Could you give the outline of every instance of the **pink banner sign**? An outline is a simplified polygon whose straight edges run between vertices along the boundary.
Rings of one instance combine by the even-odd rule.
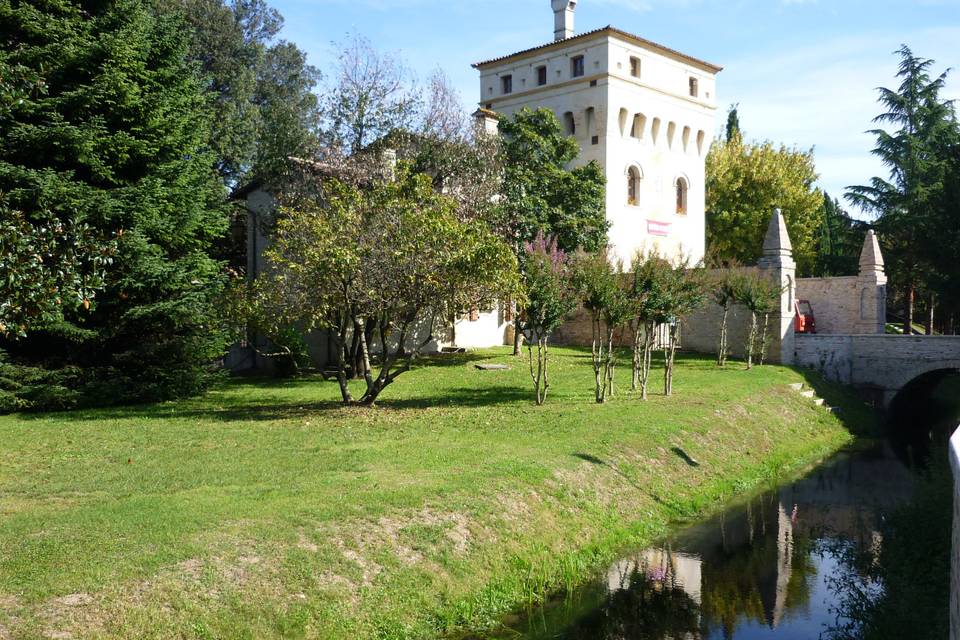
[[[652,220],[647,220],[647,231],[648,235],[663,237],[669,236],[671,228],[671,224],[672,223]]]

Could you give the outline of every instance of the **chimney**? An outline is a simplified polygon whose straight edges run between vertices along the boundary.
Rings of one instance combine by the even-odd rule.
[[[561,41],[574,36],[574,12],[577,4],[577,0],[551,0],[555,19],[555,28],[554,33],[555,41]]]

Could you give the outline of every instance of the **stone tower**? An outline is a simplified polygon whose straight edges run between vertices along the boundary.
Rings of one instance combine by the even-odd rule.
[[[763,254],[758,263],[759,271],[766,274],[781,287],[780,310],[770,318],[772,336],[769,355],[771,361],[788,364],[794,362],[795,330],[794,324],[795,314],[794,304],[796,288],[796,265],[792,255],[792,246],[781,210],[775,208],[763,244]]]
[[[859,317],[854,326],[857,334],[881,334],[885,332],[886,314],[886,287],[887,279],[884,268],[884,262],[877,237],[873,230],[869,230],[866,235],[859,262],[859,271],[857,279],[857,287],[859,298]]]
[[[705,254],[705,160],[713,138],[717,100],[717,78],[721,67],[611,26],[577,33],[574,26],[576,0],[551,0],[553,38],[547,43],[533,43],[530,48],[476,63],[474,67],[480,72],[480,113],[484,117],[511,117],[524,108],[553,110],[566,135],[576,139],[581,153],[572,166],[581,166],[593,160],[603,169],[606,180],[605,210],[614,257],[629,265],[637,251],[657,250],[668,258],[686,257],[697,263]]]

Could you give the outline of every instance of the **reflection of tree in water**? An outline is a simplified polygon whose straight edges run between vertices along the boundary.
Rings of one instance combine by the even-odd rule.
[[[941,640],[949,635],[949,608],[953,481],[945,450],[933,449],[928,469],[920,472],[912,500],[892,512],[882,525],[882,541],[879,552],[847,540],[837,542],[828,550],[840,560],[840,569],[827,583],[839,602],[836,607],[837,621],[824,635],[831,640]]]
[[[699,607],[669,572],[665,574],[650,570],[634,569],[630,575],[627,588],[611,592],[603,606],[573,624],[563,637],[603,640],[660,640],[668,638],[681,638],[699,631]]]
[[[817,572],[811,553],[812,545],[807,537],[794,537],[792,525],[784,520],[776,494],[766,494],[749,502],[741,512],[721,521],[721,544],[705,556],[702,571],[702,611],[706,625],[716,625],[723,629],[724,637],[732,638],[735,630],[744,620],[775,627],[787,610],[808,608],[813,582]]]

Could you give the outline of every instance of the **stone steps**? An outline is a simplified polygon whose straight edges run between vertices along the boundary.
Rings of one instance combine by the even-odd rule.
[[[839,408],[835,407],[826,407],[824,399],[816,396],[815,390],[811,389],[805,389],[804,383],[792,383],[788,385],[790,389],[798,393],[803,397],[812,400],[817,407],[825,407],[836,415],[839,414]]]

